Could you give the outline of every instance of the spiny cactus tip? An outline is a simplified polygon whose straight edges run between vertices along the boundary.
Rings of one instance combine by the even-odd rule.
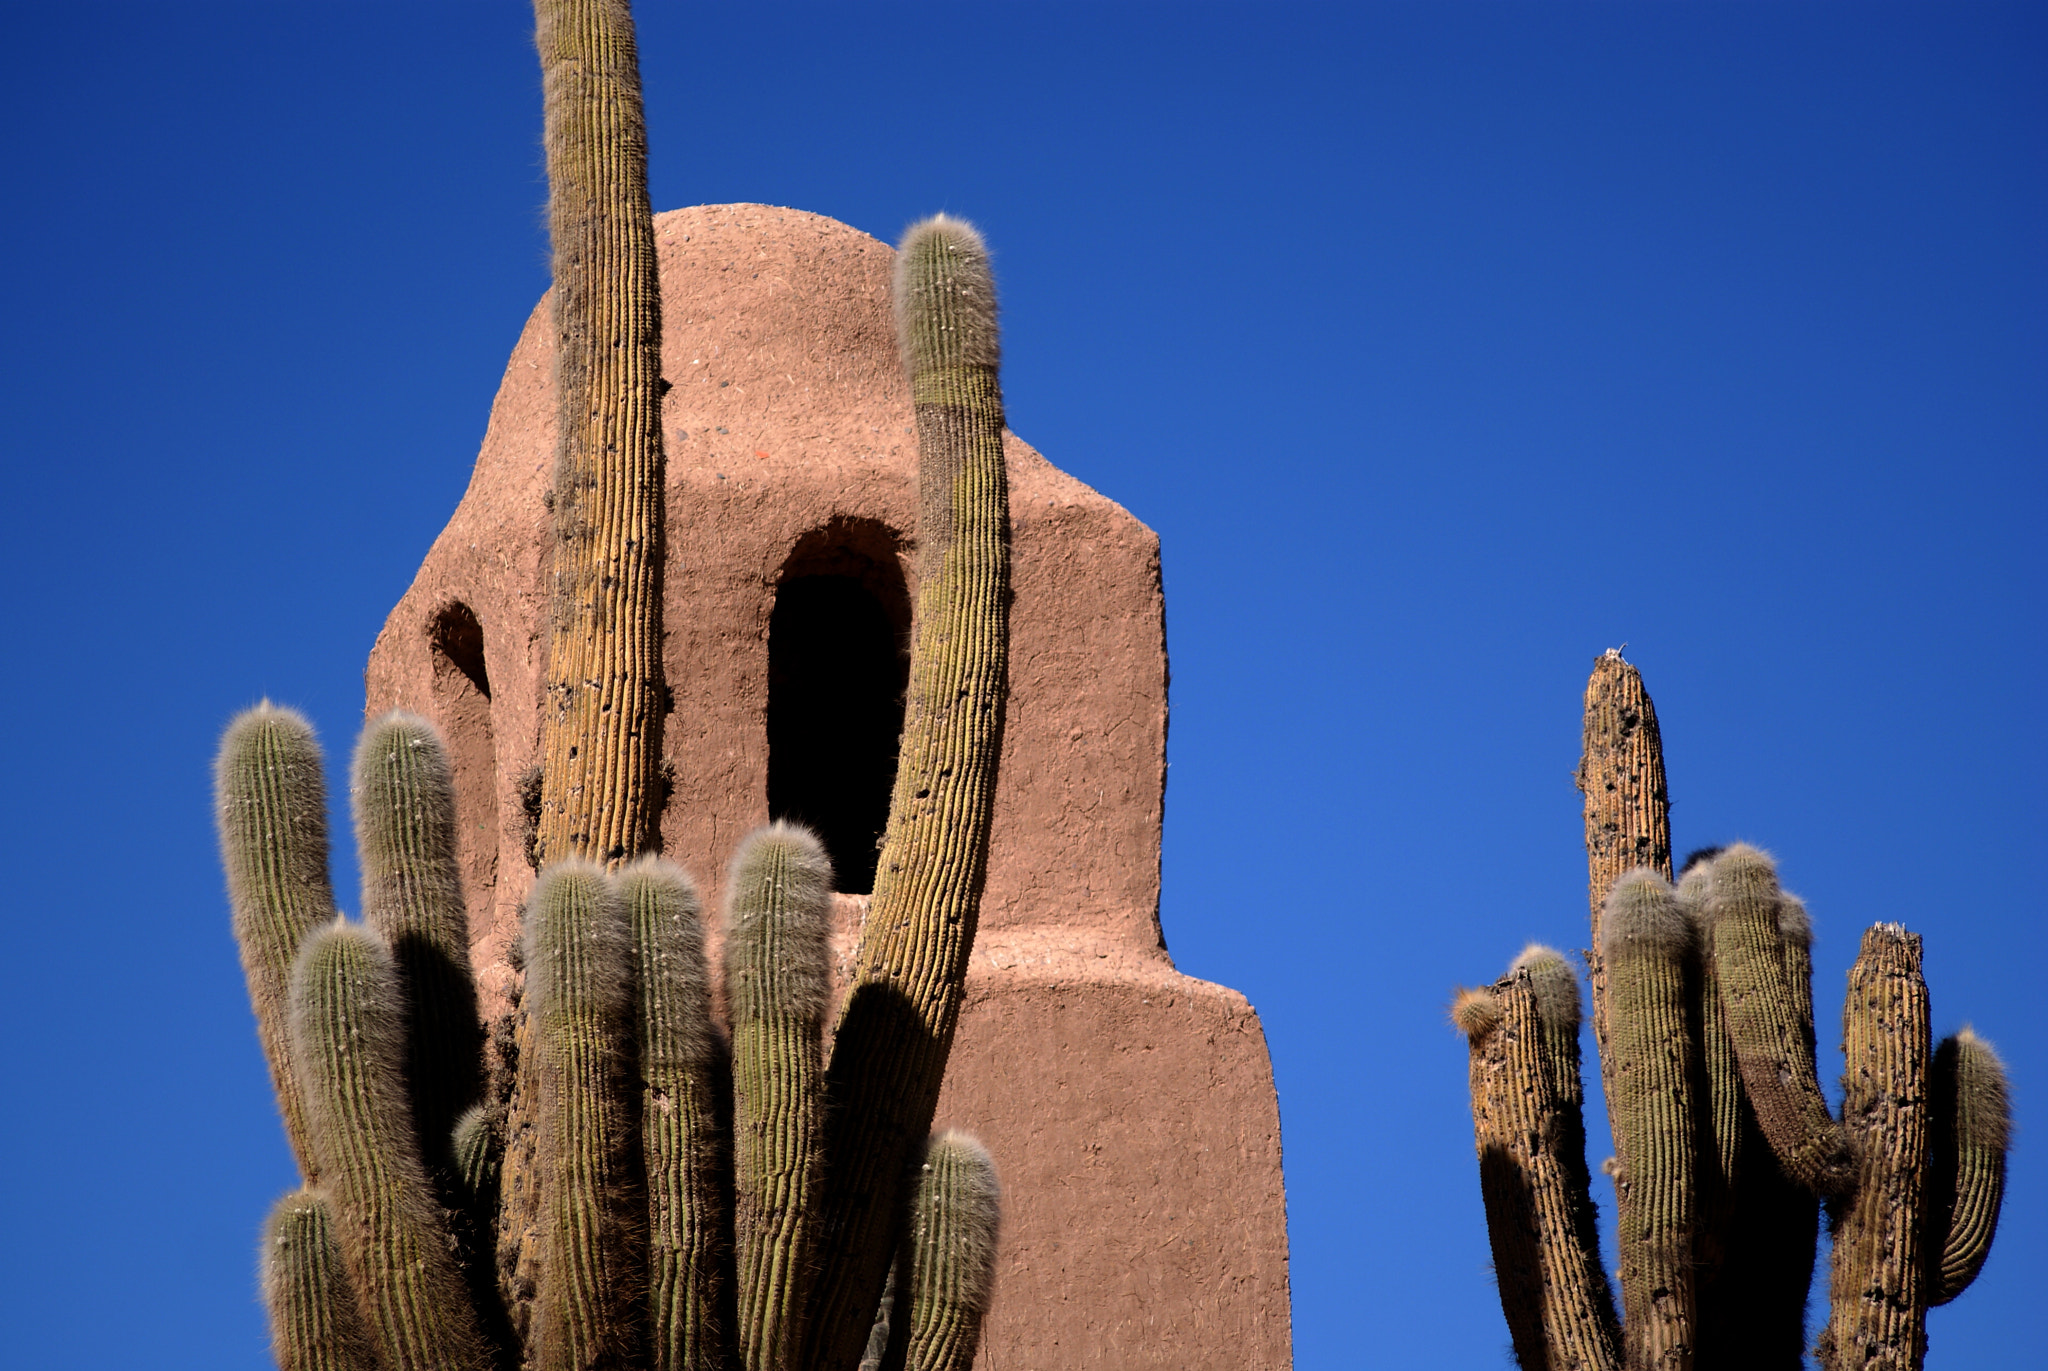
[[[1803,902],[1796,896],[1784,892],[1780,898],[1777,911],[1780,933],[1788,944],[1803,949],[1810,949],[1812,941],[1811,919]]]
[[[968,221],[941,213],[911,226],[900,242],[892,286],[893,305],[906,365],[914,375],[934,366],[997,366],[1001,357],[995,288],[986,245],[978,230]]]
[[[2011,1125],[2009,1091],[2004,1063],[1992,1045],[1966,1025],[1954,1036],[1959,1115],[1974,1143],[2001,1150],[2009,1146]]]
[[[1547,1029],[1555,1031],[1568,1031],[1576,1028],[1583,1016],[1577,977],[1565,955],[1556,949],[1537,943],[1531,943],[1512,961],[1509,972],[1528,970],[1538,1013]]]
[[[1459,988],[1456,992],[1449,1011],[1452,1024],[1470,1040],[1477,1040],[1498,1024],[1502,1016],[1497,996],[1490,988]]]
[[[1603,955],[1610,957],[1623,946],[1645,946],[1676,950],[1690,945],[1694,938],[1694,927],[1671,886],[1656,871],[1643,866],[1625,873],[1615,881],[1603,908],[1600,929]]]

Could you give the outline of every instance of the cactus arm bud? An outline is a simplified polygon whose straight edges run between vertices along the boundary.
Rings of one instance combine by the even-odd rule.
[[[237,716],[224,734],[215,764],[216,818],[236,938],[262,1045],[287,1136],[302,1176],[309,1184],[319,1177],[305,1117],[302,1090],[294,1064],[288,1006],[293,965],[306,933],[336,918],[329,875],[325,792],[320,751],[312,728],[300,714],[265,702]]]
[[[633,928],[638,960],[642,1141],[649,1196],[649,1342],[653,1371],[717,1371],[728,1363],[723,1341],[735,1328],[727,1269],[732,1249],[731,1179],[723,1045],[712,1022],[711,992],[697,892],[687,875],[672,863],[648,856],[626,867],[618,877],[619,891]]]
[[[1695,1185],[1697,1045],[1688,1022],[1688,980],[1697,954],[1694,929],[1669,885],[1654,870],[1637,869],[1617,881],[1604,907],[1600,928],[1610,1007],[1609,1108],[1617,1150],[1616,1184],[1626,1360],[1631,1369],[1690,1367],[1697,1334],[1693,1250],[1697,1218]]]
[[[735,1113],[735,1233],[737,1241],[739,1344],[747,1371],[792,1371],[799,1365],[815,1276],[822,1163],[822,1032],[828,1003],[831,869],[821,843],[803,828],[776,822],[743,839],[729,877],[725,964],[732,1028]]]
[[[327,1207],[316,1191],[304,1189],[287,1194],[273,1209],[266,1224],[260,1275],[270,1319],[273,1355],[280,1371],[380,1371],[375,1348],[362,1325],[353,1290],[349,1287]]]
[[[449,1149],[457,1121],[482,1093],[482,1031],[470,964],[467,920],[457,862],[453,773],[439,735],[427,720],[395,710],[371,722],[362,732],[352,766],[351,791],[362,880],[362,918],[385,939],[397,965],[409,1009],[407,1075],[422,1152],[431,1169],[447,1173],[454,1163]]]
[[[533,1371],[568,1371],[633,1365],[641,1337],[646,1266],[644,1178],[637,1106],[632,931],[610,878],[592,862],[572,859],[543,871],[527,903],[525,1006],[532,1028],[539,1124],[536,1169],[541,1189],[537,1286],[526,1349]]]
[[[2002,1204],[2011,1121],[2004,1066],[1990,1045],[1967,1028],[1943,1041],[1931,1064],[1928,1253],[1930,1260],[1927,1304],[1937,1306],[1950,1302],[1974,1281],[1988,1255]]]
[[[980,236],[960,221],[941,217],[911,229],[898,253],[896,283],[898,330],[909,368],[919,442],[918,580],[909,689],[896,782],[852,991],[839,1019],[830,1064],[824,1274],[811,1360],[821,1366],[855,1365],[870,1330],[902,1218],[906,1170],[929,1133],[961,1004],[986,866],[1007,684],[1009,532],[993,279]]]
[[[397,972],[389,951],[372,930],[338,921],[307,936],[294,971],[291,1002],[294,1051],[305,1088],[309,1129],[349,1275],[389,1371],[483,1371],[490,1363],[435,1192],[419,1154],[405,1081],[405,1009]]]
[[[1830,1316],[1818,1350],[1822,1371],[1883,1367],[1911,1371],[1923,1364],[1926,1342],[1922,1208],[1928,1137],[1927,1071],[1930,1043],[1928,994],[1921,972],[1921,939],[1893,923],[1869,927],[1851,971],[1844,1009],[1844,1125],[1853,1138],[1859,1166],[1853,1195],[1843,1204],[1834,1240]]]
[[[933,1139],[926,1154],[913,1200],[908,1234],[911,1307],[908,1365],[918,1371],[970,1371],[993,1290],[1000,1214],[1000,1188],[994,1165],[986,1149],[971,1136],[950,1130]]]

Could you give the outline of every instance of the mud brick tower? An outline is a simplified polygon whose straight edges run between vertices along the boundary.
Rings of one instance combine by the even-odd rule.
[[[1240,994],[1175,971],[1158,923],[1168,681],[1157,538],[1148,528],[1008,435],[1014,561],[1010,692],[990,860],[968,995],[936,1121],[977,1132],[994,1154],[1006,1189],[1000,1276],[979,1365],[984,1371],[1092,1367],[1279,1371],[1290,1363],[1286,1233],[1277,1105],[1260,1021]],[[801,211],[733,204],[658,215],[668,468],[665,674],[673,697],[663,742],[673,785],[661,826],[664,853],[696,874],[713,909],[735,841],[771,816],[801,819],[821,832],[839,870],[842,964],[849,965],[892,776],[914,572],[916,481],[911,399],[898,362],[887,306],[892,249],[849,226]],[[441,725],[456,762],[472,952],[489,1019],[502,1014],[516,974],[507,957],[531,881],[522,779],[537,765],[546,644],[548,495],[555,427],[546,303],[530,317],[501,383],[468,491],[377,640],[365,675],[369,711],[409,707]]]

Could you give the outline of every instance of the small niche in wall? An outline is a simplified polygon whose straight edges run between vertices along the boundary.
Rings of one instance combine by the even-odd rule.
[[[798,542],[777,584],[769,631],[768,752],[768,806],[771,817],[804,823],[818,833],[834,863],[836,889],[849,894],[871,892],[894,779],[907,683],[910,603],[892,532],[876,523],[848,520],[815,531]]]
[[[454,773],[458,844],[466,896],[473,908],[494,887],[499,843],[495,749],[491,715],[491,688],[485,659],[483,630],[473,610],[460,602],[450,602],[436,610],[429,623],[427,637],[432,667],[433,718],[443,735]]]

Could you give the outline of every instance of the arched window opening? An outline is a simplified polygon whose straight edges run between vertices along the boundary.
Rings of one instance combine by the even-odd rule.
[[[817,832],[832,859],[839,891],[859,894],[872,891],[880,841],[886,824],[903,718],[910,606],[891,535],[879,526],[846,522],[807,537],[792,556],[778,585],[769,631],[768,806],[772,817],[804,823]]]
[[[495,749],[491,715],[491,692],[480,622],[469,606],[453,601],[436,610],[426,632],[432,668],[433,717],[443,736],[454,772],[458,845],[466,896],[473,909],[488,896],[495,883],[499,842]]]

